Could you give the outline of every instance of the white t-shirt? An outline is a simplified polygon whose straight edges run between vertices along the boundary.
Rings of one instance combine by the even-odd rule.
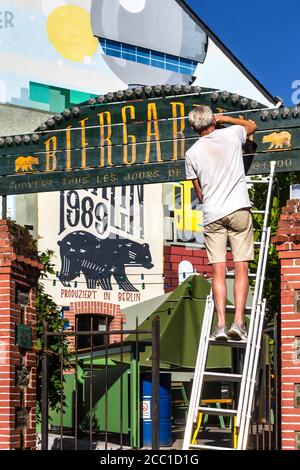
[[[239,125],[234,125],[223,129],[219,129],[206,136],[201,137],[186,153],[186,178],[189,180],[198,178],[203,192],[203,224],[207,225],[243,208],[251,207],[251,203],[249,197],[247,187],[244,167],[242,145],[247,141],[247,134],[245,128]]]

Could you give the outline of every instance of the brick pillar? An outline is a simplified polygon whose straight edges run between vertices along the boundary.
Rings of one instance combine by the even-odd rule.
[[[288,450],[292,449],[296,449],[296,441],[300,439],[300,391],[299,389],[298,401],[295,395],[297,384],[300,384],[300,200],[290,200],[282,210],[277,234],[272,240],[278,250],[281,266],[281,324],[280,328],[281,334],[281,405],[282,449]]]
[[[0,220],[0,449],[35,449],[36,441],[36,362],[35,355],[27,340],[32,333],[32,344],[35,339],[35,289],[42,266],[37,261],[37,255],[30,236],[26,229],[5,220]],[[18,329],[18,336],[16,327],[21,324],[25,326]],[[16,345],[18,338],[22,348]]]

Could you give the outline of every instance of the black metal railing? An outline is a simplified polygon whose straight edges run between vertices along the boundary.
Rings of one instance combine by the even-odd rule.
[[[152,322],[152,327],[147,331],[139,329],[137,320],[135,330],[124,330],[122,322],[120,331],[110,330],[106,320],[105,331],[94,331],[92,321],[90,331],[79,331],[77,321],[75,325],[75,331],[65,331],[53,332],[48,330],[48,325],[44,322],[43,343],[41,410],[41,450],[60,449],[115,449],[132,448],[137,449],[141,447],[141,375],[144,370],[152,371],[152,403],[151,410],[152,432],[152,449],[159,450],[159,416],[160,330],[160,320],[157,316]],[[56,376],[60,377],[60,398],[55,409],[51,408],[49,399],[51,376],[50,364],[51,358],[51,343],[54,339],[61,346],[57,349],[60,356],[60,371]],[[81,337],[89,338],[89,348],[78,349],[78,339]],[[70,351],[66,357],[64,341],[68,341]],[[110,337],[119,337],[120,341],[111,344]],[[102,338],[101,346],[95,344],[100,342],[95,339]]]

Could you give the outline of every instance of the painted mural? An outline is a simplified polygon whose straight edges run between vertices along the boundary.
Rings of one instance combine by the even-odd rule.
[[[0,0],[0,102],[57,113],[95,96],[137,85],[191,84],[209,88],[223,89],[243,95],[268,105],[269,101],[261,91],[236,64],[224,49],[186,12],[180,0]],[[203,244],[201,209],[190,182],[179,182],[174,184],[127,188],[95,189],[38,195],[38,229],[40,250],[52,249],[55,253],[56,275],[44,281],[48,291],[59,305],[66,307],[74,300],[83,299],[98,300],[117,303],[124,307],[158,296],[164,292],[163,261],[164,240],[169,244]],[[21,172],[36,162],[18,160],[16,170]]]
[[[84,101],[83,94],[92,95],[125,88],[133,84],[193,83],[200,86],[224,89],[244,95],[261,102],[269,103],[257,88],[233,62],[228,56],[184,10],[180,1],[171,0],[79,0],[2,0],[0,6],[0,102],[4,102],[47,110],[60,110],[67,106],[66,94],[59,90],[71,90],[73,102]]]
[[[46,287],[59,305],[67,306],[73,301],[80,299],[106,301],[126,306],[160,295],[164,292],[163,263],[163,221],[162,200],[161,185],[149,186],[94,189],[83,191],[63,191],[59,193],[52,193],[50,199],[47,193],[39,195],[39,232],[41,236],[38,247],[42,250],[50,249],[55,252],[56,275],[45,280]],[[52,215],[50,224],[48,214]],[[47,206],[47,211],[40,210]]]
[[[138,266],[144,268],[151,269],[155,266],[151,263],[152,259],[148,244],[141,244],[125,238],[112,239],[109,237],[104,240],[102,240],[88,232],[84,231],[78,231],[70,234],[58,243],[60,247],[61,271],[59,275],[59,279],[64,286],[70,287],[70,282],[78,277],[82,271],[88,289],[94,289],[99,285],[103,290],[112,291],[112,284],[111,279],[114,278],[119,288],[127,292],[136,292],[139,290],[130,283],[125,270],[125,266]]]

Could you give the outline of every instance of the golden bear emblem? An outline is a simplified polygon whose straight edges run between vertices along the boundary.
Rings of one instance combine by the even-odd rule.
[[[280,150],[286,148],[291,148],[292,138],[292,134],[286,131],[281,131],[283,132],[273,132],[272,134],[264,136],[263,139],[263,144],[267,143],[271,144],[267,150]]]
[[[15,162],[15,172],[17,172],[20,170],[25,172],[26,171],[33,171],[33,167],[31,166],[39,164],[39,159],[36,157],[29,156],[25,157],[26,156],[21,156],[17,158]]]

